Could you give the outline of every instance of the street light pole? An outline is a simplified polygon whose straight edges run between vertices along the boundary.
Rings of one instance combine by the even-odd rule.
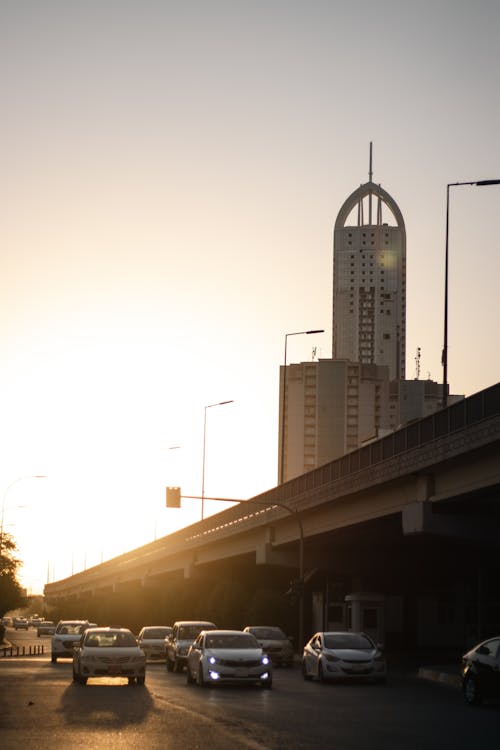
[[[204,518],[205,482],[205,461],[206,439],[206,423],[207,409],[217,406],[233,403],[233,400],[228,400],[216,403],[208,405],[204,407],[204,421],[203,444],[202,473],[202,481],[201,504],[201,520],[205,519]]]
[[[9,491],[13,486],[19,482],[24,480],[33,478],[38,479],[46,478],[46,475],[31,475],[29,476],[24,476],[18,478],[8,485],[3,494],[2,503],[1,517],[0,532],[0,554],[3,546],[4,528],[4,518],[6,502],[7,495]]]
[[[286,396],[286,384],[287,362],[287,340],[289,336],[304,335],[323,333],[325,329],[316,329],[310,330],[289,333],[285,334],[284,364],[283,377],[282,413],[280,436],[281,434],[281,448],[280,463],[279,484],[284,483],[284,466],[285,444],[285,418]]]
[[[449,203],[450,187],[461,186],[488,186],[500,184],[500,179],[489,179],[476,181],[456,182],[447,184],[446,211],[445,257],[445,279],[444,302],[444,334],[442,355],[443,375],[442,402],[443,409],[447,407],[448,396],[447,392],[448,388],[448,291],[449,245]]]

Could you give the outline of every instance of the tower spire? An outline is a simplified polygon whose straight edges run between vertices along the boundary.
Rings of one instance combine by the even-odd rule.
[[[371,182],[373,177],[372,162],[372,142],[370,142],[369,157],[369,181]]]

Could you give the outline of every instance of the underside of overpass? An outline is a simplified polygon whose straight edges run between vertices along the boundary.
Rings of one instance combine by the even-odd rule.
[[[126,622],[131,610],[157,603],[147,611],[160,612],[164,624],[180,618],[209,618],[226,627],[243,627],[249,620],[280,624],[298,639],[323,628],[348,627],[352,609],[345,599],[354,593],[384,601],[383,641],[391,648],[451,648],[457,652],[478,640],[500,632],[500,557],[499,553],[500,489],[500,386],[493,387],[416,424],[181,531],[64,580],[46,586],[47,601],[70,616],[88,616],[103,622],[112,614]],[[303,555],[303,582],[299,581],[301,539]],[[302,628],[297,614],[303,604]]]

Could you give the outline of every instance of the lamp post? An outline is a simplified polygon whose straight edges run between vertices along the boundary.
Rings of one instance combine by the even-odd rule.
[[[207,409],[231,403],[233,403],[233,399],[224,401],[208,405],[204,407],[204,421],[203,444],[203,450],[202,473],[202,481],[201,504],[201,520],[205,519],[204,518],[205,480],[205,460],[206,438],[206,423]]]
[[[280,464],[279,483],[282,484],[284,480],[284,466],[285,444],[285,418],[286,396],[287,349],[287,340],[289,336],[304,335],[323,333],[325,329],[315,329],[313,330],[309,330],[289,333],[285,334],[284,366],[283,377],[282,415],[281,424],[281,449]]]
[[[46,478],[46,475],[33,475],[29,476],[24,476],[18,478],[8,485],[3,494],[2,503],[1,517],[0,532],[0,554],[3,546],[4,526],[4,518],[6,503],[7,494],[12,487],[19,482],[24,480],[33,478],[38,479]]]
[[[442,404],[443,408],[447,408],[447,399],[448,377],[447,373],[448,367],[448,277],[449,255],[449,203],[450,187],[461,186],[487,186],[500,184],[500,179],[489,179],[476,181],[456,182],[447,184],[446,213],[446,227],[445,250],[445,280],[444,303],[444,337],[442,354],[443,376]]]

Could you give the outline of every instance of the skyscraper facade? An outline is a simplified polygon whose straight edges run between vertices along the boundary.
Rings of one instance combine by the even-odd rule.
[[[333,329],[332,359],[345,359],[363,364],[386,365],[389,369],[389,380],[405,379],[406,283],[406,235],[403,217],[394,199],[379,185],[372,182],[371,157],[369,181],[362,185],[347,198],[339,211],[334,230]]]
[[[334,231],[333,338],[332,359],[288,365],[286,379],[283,366],[280,375],[280,417],[279,462],[283,468],[281,481],[293,478],[359,447],[413,420],[439,410],[442,399],[442,387],[431,381],[405,380],[406,290],[406,231],[401,211],[393,198],[372,180],[371,144],[369,179],[346,199],[337,216]],[[449,396],[455,401],[463,396]]]

